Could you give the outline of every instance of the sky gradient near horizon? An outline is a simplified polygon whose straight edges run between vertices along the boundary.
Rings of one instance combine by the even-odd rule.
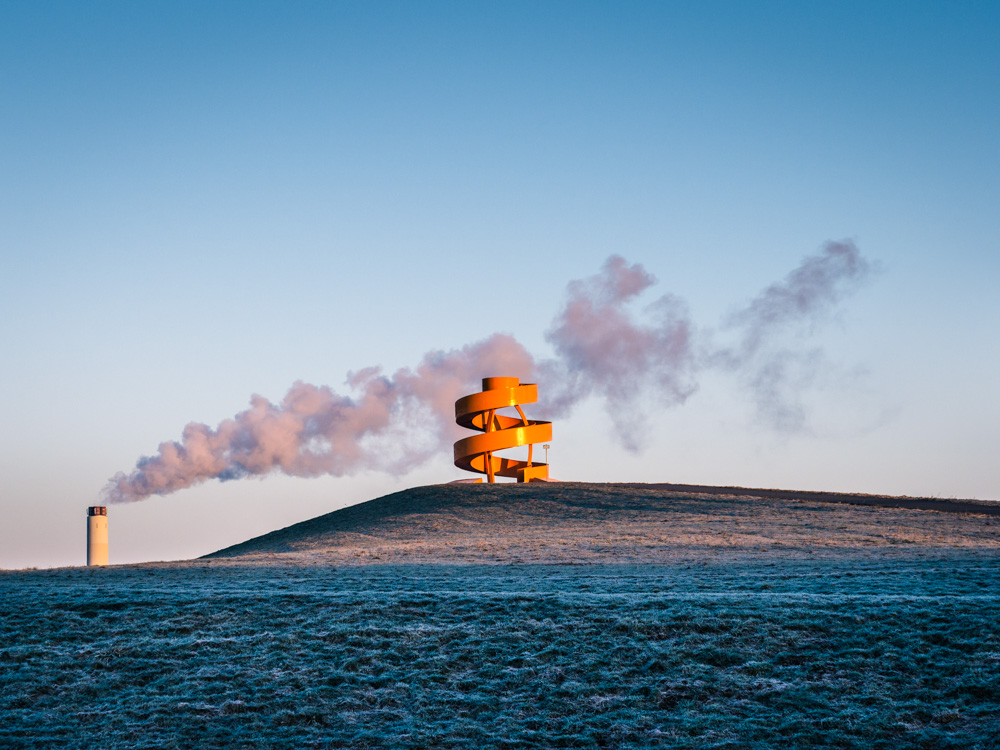
[[[654,411],[634,453],[617,443],[602,404],[590,399],[557,424],[550,454],[553,477],[594,481],[656,481],[1000,499],[1000,294],[1000,7],[991,3],[311,3],[9,2],[0,7],[0,374],[7,407],[0,432],[0,568],[82,564],[86,506],[98,502],[104,483],[198,420],[212,426],[244,409],[255,392],[277,402],[297,379],[344,392],[347,374],[376,364],[389,373],[416,365],[427,351],[456,349],[498,332],[510,333],[539,358],[552,354],[545,334],[564,303],[569,281],[593,276],[612,253],[641,264],[658,282],[634,309],[667,292],[683,299],[700,329],[722,331],[729,315],[831,241],[852,240],[875,270],[858,290],[797,336],[802,352],[822,351],[823,375],[802,387],[807,420],[797,429],[777,429],[758,420],[739,382],[721,372],[707,374],[686,404]],[[212,482],[109,510],[112,563],[187,558],[389,491],[460,478],[447,451],[408,474]]]

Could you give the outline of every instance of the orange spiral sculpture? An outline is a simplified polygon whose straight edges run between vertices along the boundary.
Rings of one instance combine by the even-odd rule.
[[[484,433],[459,440],[454,444],[454,463],[459,468],[488,476],[488,483],[494,483],[496,476],[515,478],[519,482],[548,479],[548,463],[532,461],[533,444],[552,440],[552,422],[527,420],[520,405],[537,402],[537,384],[519,384],[519,379],[512,377],[483,378],[483,392],[471,394],[456,401],[456,420],[459,425]],[[495,451],[528,445],[528,459],[524,461],[495,456]],[[514,407],[521,418],[497,414],[497,409]]]

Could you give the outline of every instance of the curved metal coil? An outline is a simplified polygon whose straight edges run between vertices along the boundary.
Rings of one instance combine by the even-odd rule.
[[[548,463],[532,461],[533,444],[551,441],[552,431],[551,422],[526,419],[520,405],[537,402],[537,384],[520,384],[518,378],[510,377],[483,378],[483,392],[471,394],[456,401],[456,420],[459,425],[484,433],[459,440],[454,445],[454,462],[456,467],[487,476],[488,482],[493,483],[496,476],[516,478],[519,483],[548,478]],[[495,456],[494,452],[524,445],[528,445],[528,459],[524,461]],[[497,409],[514,407],[520,418],[498,414]]]

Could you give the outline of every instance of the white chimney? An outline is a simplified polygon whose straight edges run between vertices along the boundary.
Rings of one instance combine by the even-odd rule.
[[[103,566],[108,564],[108,535],[107,508],[103,506],[90,506],[88,510],[87,539],[87,566]]]

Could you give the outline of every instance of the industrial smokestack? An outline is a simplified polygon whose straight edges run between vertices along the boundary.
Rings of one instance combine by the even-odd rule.
[[[108,537],[107,508],[103,506],[92,506],[88,508],[87,539],[87,566],[104,566],[108,564]]]

